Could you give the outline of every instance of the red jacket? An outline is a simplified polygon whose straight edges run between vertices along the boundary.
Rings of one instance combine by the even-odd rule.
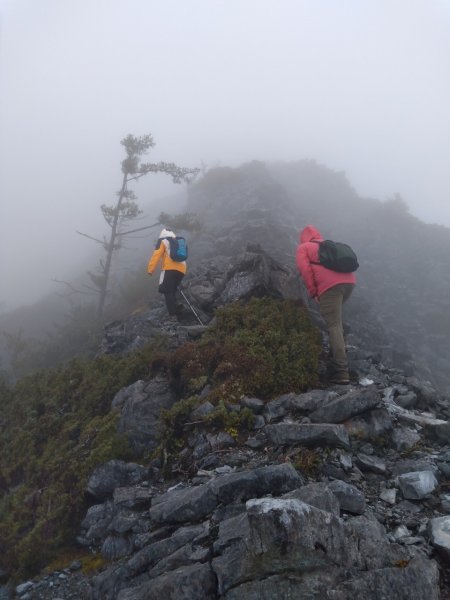
[[[343,283],[356,284],[356,279],[354,273],[342,273],[331,270],[318,264],[311,264],[319,261],[319,244],[313,241],[321,241],[324,239],[318,230],[311,225],[307,225],[300,233],[300,242],[297,248],[296,255],[296,263],[309,294],[314,299],[318,299],[327,290],[336,285]]]

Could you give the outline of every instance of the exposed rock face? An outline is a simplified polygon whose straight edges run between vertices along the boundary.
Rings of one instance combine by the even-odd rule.
[[[147,470],[139,465],[131,463],[127,463],[117,460],[112,460],[105,464],[98,467],[91,476],[87,485],[87,491],[98,500],[104,500],[111,496],[117,487],[137,483],[146,477]]]
[[[137,450],[150,449],[157,447],[159,431],[159,419],[161,410],[171,408],[176,398],[166,379],[162,377],[157,377],[149,382],[139,381],[120,391],[113,400],[112,407],[120,410],[119,432],[126,433],[133,447]]]
[[[450,516],[445,516],[431,519],[428,525],[431,542],[444,556],[448,562],[450,559]]]
[[[392,431],[402,430],[403,424],[397,418],[396,396],[389,393],[392,380],[401,376],[372,361],[371,366],[387,383],[308,391],[304,394],[285,394],[264,405],[257,398],[241,400],[241,407],[253,408],[255,416],[265,421],[258,433],[263,445],[254,449],[244,445],[231,447],[223,454],[214,450],[214,436],[197,433],[205,447],[202,462],[211,464],[169,490],[156,470],[114,460],[96,469],[88,483],[88,491],[97,499],[84,518],[78,542],[101,552],[111,563],[91,580],[75,573],[64,580],[62,597],[75,598],[77,590],[91,600],[156,598],[160,593],[175,600],[187,598],[239,599],[296,597],[350,599],[365,596],[372,598],[438,599],[442,583],[435,558],[449,566],[448,517],[440,511],[450,504],[438,486],[450,477],[450,451],[442,443],[439,433],[426,443],[433,443],[434,452],[416,450],[403,460],[389,437],[381,441],[376,433],[370,439],[352,434],[352,422],[370,422],[374,411],[384,410]],[[300,462],[296,468],[282,458],[307,450],[322,462],[315,475],[304,473]],[[125,407],[129,397],[164,386],[160,378],[151,385],[137,382],[134,389],[126,388],[113,400],[116,411]],[[344,424],[303,422],[322,413],[334,421],[340,404],[346,412]],[[27,586],[28,599],[45,598],[45,580]],[[421,419],[440,418],[437,409],[433,417],[410,412],[410,427]],[[196,452],[197,443],[192,438],[181,455]],[[415,431],[422,441],[426,432],[417,425]],[[361,406],[354,412],[355,398],[361,398]],[[434,405],[438,407],[440,395],[435,393]],[[273,457],[274,465],[267,461],[267,452]]]
[[[281,446],[296,444],[301,444],[308,447],[321,446],[341,447],[345,448],[349,448],[349,440],[348,435],[344,427],[339,425],[325,424],[308,424],[280,423],[279,424],[269,425],[265,428],[265,432],[270,441],[275,444]]]

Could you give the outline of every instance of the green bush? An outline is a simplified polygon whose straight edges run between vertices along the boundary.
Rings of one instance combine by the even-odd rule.
[[[215,327],[207,331],[200,341],[188,343],[176,350],[168,357],[166,366],[178,395],[182,398],[168,411],[163,412],[164,430],[161,439],[160,451],[164,453],[164,463],[169,463],[186,444],[187,438],[194,428],[223,430],[238,438],[240,432],[252,428],[253,414],[247,408],[236,412],[229,406],[238,403],[243,396],[253,396],[266,399],[288,392],[302,392],[315,384],[317,380],[319,354],[321,350],[321,335],[313,325],[305,308],[296,302],[264,298],[229,305],[217,311]],[[191,424],[190,414],[203,400],[197,395],[206,384],[211,385],[207,398],[216,408],[205,417]]]
[[[306,309],[296,301],[282,301],[269,298],[258,299],[254,298],[247,303],[234,303],[218,310],[216,316],[216,326],[205,334],[200,342],[187,344],[174,352],[169,361],[169,367],[176,387],[181,395],[189,391],[195,381],[201,378],[208,380],[213,387],[211,399],[235,402],[245,395],[252,395],[265,399],[287,392],[301,392],[312,386],[317,380],[318,360],[321,348],[321,335],[312,323]]]
[[[186,435],[195,427],[228,431],[235,439],[252,424],[253,416],[248,409],[235,413],[228,405],[237,403],[242,396],[249,395],[267,399],[286,392],[302,392],[316,382],[321,340],[304,307],[295,302],[265,298],[230,305],[218,311],[216,325],[197,342],[186,344],[170,354],[164,354],[163,340],[132,354],[121,356],[104,356],[91,360],[78,358],[63,367],[40,371],[23,378],[13,387],[0,380],[1,403],[0,424],[0,567],[13,574],[16,579],[32,576],[60,555],[71,551],[70,547],[86,509],[84,493],[88,477],[99,463],[115,458],[130,460],[132,455],[126,438],[117,434],[117,414],[109,409],[116,392],[137,380],[151,377],[151,365],[165,366],[180,400],[162,416],[165,427],[160,446],[166,455],[176,455],[186,442]],[[189,414],[202,400],[199,394],[206,384],[210,386],[209,399],[216,408],[197,425],[189,424]]]
[[[57,556],[76,537],[80,521],[86,510],[84,494],[87,479],[97,465],[113,458],[130,459],[132,455],[126,438],[117,434],[117,413],[110,411],[112,398],[121,388],[150,375],[150,363],[161,349],[155,345],[128,355],[120,356],[103,356],[93,360],[76,359],[63,368],[41,371],[22,379],[13,387],[3,389],[0,428],[0,473],[3,484],[0,488],[0,566],[18,578],[31,576]]]

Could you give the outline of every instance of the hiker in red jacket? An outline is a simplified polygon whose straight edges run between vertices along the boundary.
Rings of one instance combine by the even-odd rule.
[[[319,264],[319,242],[324,239],[318,230],[311,225],[307,225],[300,233],[300,241],[296,253],[296,263],[309,294],[319,305],[320,312],[325,321],[328,331],[330,348],[332,356],[331,365],[331,383],[349,384],[349,373],[343,332],[342,315],[342,304],[350,297],[357,279],[353,273],[344,273],[331,270]]]

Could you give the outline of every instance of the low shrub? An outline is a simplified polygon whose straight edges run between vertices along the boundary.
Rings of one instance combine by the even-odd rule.
[[[149,366],[154,356],[161,351],[160,347],[152,346],[124,356],[103,356],[93,360],[75,359],[65,367],[37,372],[20,380],[2,396],[2,410],[0,424],[0,471],[2,483],[0,490],[0,567],[17,578],[30,577],[56,557],[76,537],[80,521],[86,510],[84,492],[89,475],[98,464],[114,458],[128,460],[132,455],[126,438],[117,433],[117,414],[110,411],[112,398],[122,388],[149,375]]]

